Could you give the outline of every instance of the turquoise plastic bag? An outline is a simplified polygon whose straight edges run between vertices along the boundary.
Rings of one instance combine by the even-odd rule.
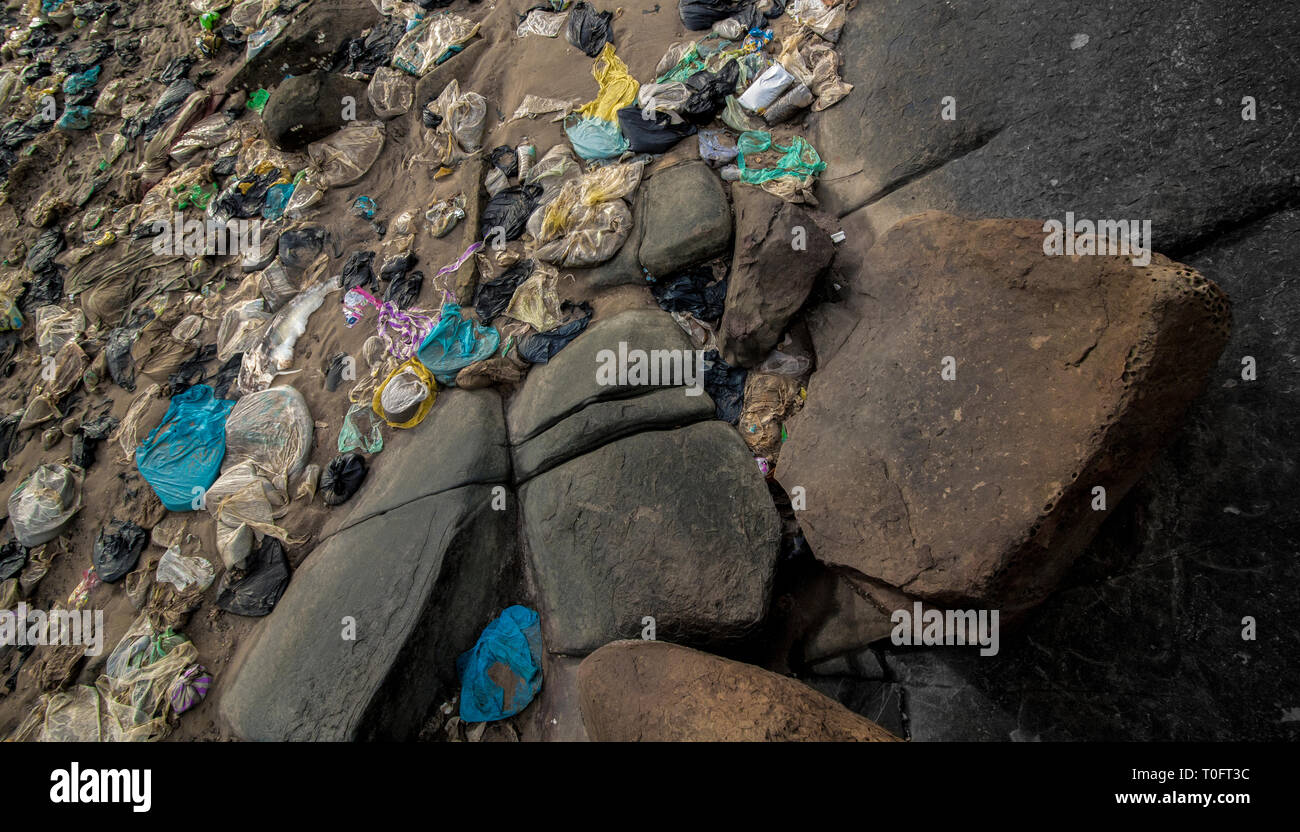
[[[374,454],[383,451],[383,441],[379,417],[374,413],[369,404],[359,403],[352,405],[346,413],[338,438],[337,446],[339,453],[347,453],[353,451],[360,451],[367,454]],[[365,419],[366,427],[360,427],[358,419]]]
[[[101,67],[97,65],[83,72],[70,75],[64,80],[63,87],[64,94],[75,95],[95,86],[101,71]]]
[[[804,177],[820,173],[826,169],[826,165],[812,146],[800,136],[793,136],[788,148],[774,144],[770,133],[763,131],[748,131],[740,135],[737,141],[738,155],[738,166],[741,172],[740,180],[750,184],[760,184],[784,176]],[[772,168],[749,168],[746,164],[746,154],[757,154],[765,151],[772,147],[783,154]]]
[[[594,116],[583,118],[570,116],[565,125],[565,131],[577,155],[586,160],[616,158],[631,147],[617,124]]]
[[[136,451],[135,457],[137,468],[169,511],[195,511],[196,497],[201,497],[217,478],[225,453],[225,423],[234,401],[215,398],[211,386],[196,385],[173,397],[161,423],[153,429]]]
[[[538,613],[523,606],[515,605],[508,608],[486,627],[473,648],[457,658],[457,672],[461,679],[460,718],[467,722],[483,722],[507,718],[522,711],[536,695],[542,684],[541,638]],[[496,664],[504,665],[513,677],[512,690],[507,691],[490,677],[488,671]]]
[[[67,108],[63,115],[56,121],[56,127],[65,130],[81,130],[90,127],[93,111],[91,107],[84,105],[75,105]]]
[[[491,326],[481,326],[461,316],[461,307],[453,303],[448,303],[443,306],[440,320],[425,338],[417,352],[418,359],[432,372],[439,383],[450,386],[459,370],[477,361],[490,357],[496,350],[500,341],[500,333]]]

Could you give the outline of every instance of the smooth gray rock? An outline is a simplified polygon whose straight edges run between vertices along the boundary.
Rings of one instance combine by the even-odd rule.
[[[500,396],[494,389],[466,390],[444,388],[439,390],[433,409],[420,425],[406,432],[420,445],[399,450],[393,447],[370,457],[367,477],[360,490],[349,502],[333,511],[322,532],[325,536],[390,511],[420,498],[470,484],[503,483],[510,479],[510,463]],[[433,449],[432,453],[419,452],[416,447]]]
[[[408,740],[415,737],[431,708],[454,695],[457,687],[456,657],[473,646],[482,628],[501,610],[505,574],[514,548],[514,513],[491,510],[491,487],[477,484],[425,497],[323,540],[298,569],[282,600],[235,656],[218,709],[235,732],[245,740],[288,741]],[[346,618],[355,619],[355,641],[342,638]]]
[[[547,650],[566,655],[583,655],[614,639],[640,636],[645,615],[655,619],[658,638],[689,644],[712,645],[751,633],[766,615],[780,536],[779,520],[764,482],[739,435],[727,424],[711,421],[676,430],[647,433],[616,441],[530,480],[520,491],[531,564],[541,598],[542,622]]]
[[[601,364],[596,358],[602,350],[608,349],[618,353],[620,343],[626,344],[628,350],[692,350],[689,339],[668,314],[658,310],[630,310],[593,324],[545,365],[533,367],[508,407],[507,420],[511,442],[518,445],[548,429],[564,418],[597,401],[640,395],[651,389],[645,386],[605,385],[599,384],[596,373]]]
[[[364,121],[374,117],[368,102],[366,84],[343,75],[320,71],[294,77],[285,81],[274,89],[262,113],[263,128],[268,140],[277,147],[287,150],[301,150],[310,143],[328,136],[345,126],[343,98],[349,95],[356,103],[356,119]]]
[[[628,398],[595,402],[540,434],[514,448],[514,475],[517,482],[521,482],[614,440],[644,431],[680,427],[715,417],[715,406],[710,396],[705,392],[692,396],[686,394],[686,388],[651,388],[649,393]]]
[[[868,203],[872,227],[881,232],[903,216],[934,208],[972,216],[1063,217],[1152,219],[1156,250],[1178,257],[1222,231],[1289,203],[1299,190],[1300,160],[1292,133],[1300,103],[1300,64],[1283,57],[1300,29],[1300,5],[1265,2],[1226,4],[1211,0],[1178,3],[1138,0],[1115,7],[1080,4],[1047,16],[1031,0],[920,0],[851,11],[837,50],[854,93],[817,117],[810,140],[829,163],[816,190],[824,208],[841,215]],[[1255,98],[1256,120],[1242,120],[1244,96]],[[945,96],[955,98],[956,120],[941,119]],[[1261,32],[1292,33],[1289,47]]]
[[[645,215],[644,230],[639,253],[640,263],[651,275],[662,277],[726,253],[732,234],[732,215],[719,175],[701,161],[689,161],[657,172],[643,184]]]

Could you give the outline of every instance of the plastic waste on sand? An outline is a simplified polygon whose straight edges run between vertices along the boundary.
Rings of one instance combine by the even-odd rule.
[[[542,642],[538,613],[519,604],[508,608],[485,628],[473,648],[457,658],[457,672],[461,679],[460,718],[467,722],[483,722],[507,718],[522,711],[535,697],[542,685]],[[494,677],[505,682],[509,689],[494,681]],[[492,669],[504,665],[505,673]]]
[[[214,397],[212,388],[206,385],[196,385],[173,397],[162,421],[135,451],[136,466],[169,511],[194,511],[196,497],[201,496],[214,482],[225,454],[225,421],[235,402]]]
[[[347,453],[336,457],[327,465],[321,476],[319,490],[326,505],[333,506],[340,505],[352,497],[361,486],[367,474],[368,468],[364,457],[357,453]]]
[[[420,362],[431,371],[437,380],[445,385],[453,383],[456,372],[470,364],[488,357],[495,352],[499,344],[500,336],[497,330],[490,326],[481,326],[469,319],[462,316],[460,305],[453,303],[445,303],[442,309],[442,316],[434,328],[425,339],[417,353]]]
[[[247,394],[268,388],[274,377],[292,368],[294,348],[298,339],[306,330],[309,318],[322,304],[326,295],[339,289],[341,284],[337,275],[327,280],[317,282],[305,289],[278,311],[264,329],[261,341],[252,349],[244,353],[239,378],[239,389]]]
[[[381,420],[369,404],[352,404],[346,414],[338,437],[337,446],[340,454],[358,450],[368,454],[379,453],[384,448],[380,424]],[[321,487],[324,488],[324,474],[322,474]],[[364,427],[359,424],[360,420],[366,423]]]
[[[415,427],[423,421],[435,403],[437,386],[431,373],[416,359],[412,358],[396,368],[388,375],[376,390],[372,402],[372,410],[391,427],[402,429]]]
[[[8,501],[8,511],[15,538],[24,547],[34,547],[53,539],[61,533],[82,506],[82,473],[79,469],[55,463],[43,463],[16,487]]]

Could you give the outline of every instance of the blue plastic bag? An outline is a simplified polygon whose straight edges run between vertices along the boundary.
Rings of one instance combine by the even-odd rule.
[[[461,679],[460,718],[467,722],[481,722],[503,719],[519,713],[532,701],[542,685],[541,638],[538,613],[518,604],[508,608],[485,628],[473,648],[457,658],[457,672]],[[513,691],[506,691],[489,676],[489,670],[498,663],[506,666],[514,680]],[[506,674],[496,673],[497,679]]]
[[[490,357],[497,349],[500,339],[499,331],[490,326],[481,326],[461,316],[461,306],[448,302],[442,309],[442,317],[432,331],[426,336],[417,353],[418,359],[432,372],[439,383],[450,386],[459,370],[477,361]]]
[[[623,135],[618,124],[595,117],[580,118],[571,115],[565,124],[565,131],[577,155],[587,161],[617,157],[631,148],[628,141]]]
[[[169,511],[194,511],[197,496],[201,496],[217,478],[225,453],[225,423],[234,401],[215,398],[211,387],[200,384],[191,387],[172,398],[164,418],[137,449],[135,456],[137,468]],[[196,493],[195,488],[204,489]]]

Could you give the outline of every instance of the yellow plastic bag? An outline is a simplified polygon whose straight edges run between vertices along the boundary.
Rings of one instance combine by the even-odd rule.
[[[372,400],[372,410],[391,427],[401,429],[413,428],[422,422],[431,410],[436,398],[437,385],[434,378],[427,368],[414,357],[393,369],[375,391]],[[405,372],[412,375],[427,388],[428,394],[421,402],[414,416],[403,422],[395,422],[390,419],[383,403],[383,396],[390,383],[400,374]]]
[[[594,116],[610,122],[617,122],[617,111],[635,102],[639,89],[639,83],[629,73],[626,64],[616,56],[613,45],[607,42],[600,56],[593,65],[593,75],[600,86],[597,97],[577,111],[580,116]]]

